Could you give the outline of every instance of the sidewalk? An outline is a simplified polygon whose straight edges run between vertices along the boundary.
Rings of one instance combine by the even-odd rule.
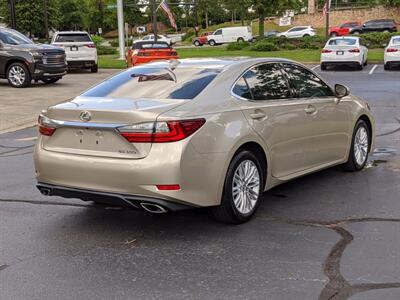
[[[104,69],[100,69],[98,73],[91,73],[87,71],[76,71],[65,76],[58,83],[51,85],[46,85],[41,82],[34,84],[28,88],[18,89],[10,87],[6,80],[0,80],[0,134],[13,131],[27,127],[34,126],[37,120],[38,114],[47,107],[73,98],[93,85],[114,74],[121,70]]]

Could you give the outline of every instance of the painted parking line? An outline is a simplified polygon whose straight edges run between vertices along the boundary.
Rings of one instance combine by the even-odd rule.
[[[33,141],[37,139],[36,135],[35,137],[30,137],[24,138],[16,139],[16,141]]]
[[[318,65],[315,66],[310,69],[313,70],[314,70],[318,68],[320,66]]]
[[[374,65],[370,71],[369,70],[369,75],[372,75],[378,66],[379,65]]]

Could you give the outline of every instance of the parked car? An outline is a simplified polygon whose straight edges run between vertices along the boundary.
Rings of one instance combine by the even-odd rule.
[[[170,45],[172,45],[172,39],[167,37],[168,36],[162,35],[157,35],[157,41],[160,41],[168,43]],[[154,34],[150,34],[145,36],[141,39],[134,41],[134,43],[144,41],[155,41],[155,36]]]
[[[389,70],[393,67],[400,67],[400,35],[396,36],[393,36],[388,44],[385,49],[384,56],[384,68],[385,70]]]
[[[347,36],[345,37],[340,37],[330,38],[321,52],[321,70],[326,70],[328,65],[352,65],[361,70],[367,64],[368,54],[368,49],[360,43],[360,38]]]
[[[352,34],[362,34],[372,32],[396,32],[397,30],[397,26],[396,22],[392,19],[378,19],[376,20],[371,20],[367,22],[366,22],[362,25],[351,29],[350,32]]]
[[[132,66],[136,65],[150,62],[156,60],[174,60],[179,58],[177,52],[166,42],[160,41],[154,42],[156,41],[143,41],[134,43],[127,55],[128,66]]]
[[[54,33],[51,44],[55,46],[61,47],[65,50],[68,68],[82,68],[91,69],[91,72],[98,73],[98,58],[96,46],[91,37],[89,33],[85,31],[60,31]]]
[[[341,25],[340,26],[330,27],[329,32],[330,37],[343,36],[350,34],[351,29],[357,28],[357,27],[361,26],[361,22],[357,21],[353,22],[348,22],[344,23]]]
[[[198,37],[194,37],[192,40],[192,44],[196,46],[196,47],[201,46],[208,43],[207,35],[208,36],[212,34],[212,32],[205,32],[207,33],[203,33]]]
[[[276,30],[272,30],[270,31],[264,32],[264,37],[268,38],[278,36],[278,34],[282,33],[281,32]]]
[[[39,135],[34,156],[37,185],[42,194],[129,206],[136,209],[143,209],[153,213],[159,213],[197,207],[211,207],[215,216],[224,222],[241,223],[250,219],[260,203],[263,191],[294,178],[339,164],[351,171],[359,171],[365,166],[369,153],[373,150],[374,132],[374,120],[367,104],[357,97],[351,96],[346,86],[338,85],[333,89],[316,74],[305,67],[292,61],[274,58],[243,59],[185,59],[173,62],[156,62],[131,68],[122,72],[92,88],[73,100],[51,107],[39,117]]]
[[[65,55],[65,51],[61,48],[50,45],[36,44],[24,35],[15,30],[4,28],[0,28],[0,78],[6,78],[12,87],[20,88],[29,86],[33,80],[37,81],[40,80],[47,84],[55,83],[63,77],[66,73],[67,67]]]
[[[218,29],[210,35],[207,36],[208,42],[210,46],[214,46],[220,44],[236,42],[242,42],[247,41],[249,42],[253,40],[252,30],[250,26],[239,26],[237,27],[230,27],[222,28]]]
[[[292,27],[292,28],[284,32],[278,33],[277,35],[278,37],[281,36],[288,38],[300,38],[310,36],[314,36],[317,34],[316,33],[315,29],[311,26],[295,26],[297,27]]]

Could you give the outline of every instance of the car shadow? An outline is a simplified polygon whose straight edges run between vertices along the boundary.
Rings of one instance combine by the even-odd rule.
[[[329,67],[328,65],[326,71],[336,71],[343,72],[341,71],[349,72],[347,71],[358,72],[362,71],[365,69],[361,70],[357,69],[355,66],[345,65],[330,65]]]

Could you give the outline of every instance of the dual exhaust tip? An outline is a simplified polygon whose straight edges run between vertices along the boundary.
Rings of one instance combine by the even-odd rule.
[[[167,209],[160,205],[152,203],[146,202],[141,202],[140,205],[144,210],[150,213],[158,214],[167,213],[168,211]],[[52,194],[52,190],[49,188],[42,187],[41,189],[40,187],[40,193],[45,196],[51,196]]]

